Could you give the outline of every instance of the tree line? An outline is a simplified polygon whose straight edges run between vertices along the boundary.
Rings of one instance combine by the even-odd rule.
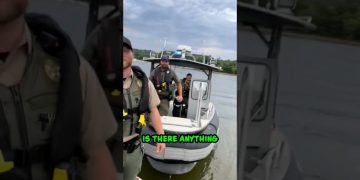
[[[223,60],[219,58],[217,58],[216,65],[217,67],[221,67],[223,73],[236,74],[237,72],[237,66],[236,61],[230,60]],[[150,53],[156,56],[157,54],[156,52],[149,50],[134,49],[134,54],[135,58],[141,60],[144,58],[148,58],[150,57]],[[203,62],[203,56],[199,55],[194,55],[195,57],[195,61],[199,62]],[[205,56],[205,61],[207,64],[210,60],[211,56]]]
[[[294,13],[299,16],[312,16],[313,20],[312,22],[318,27],[315,31],[309,33],[328,37],[344,39],[349,40],[360,40],[360,0],[298,0],[298,3]]]

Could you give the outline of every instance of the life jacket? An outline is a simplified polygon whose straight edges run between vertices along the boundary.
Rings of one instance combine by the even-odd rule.
[[[182,82],[183,94],[184,99],[185,98],[189,96],[190,88],[190,83],[186,83],[186,78],[183,78]]]
[[[149,113],[150,113],[149,106],[149,96],[148,79],[146,75],[140,68],[136,66],[132,66],[133,75],[131,84],[129,89],[123,89],[123,105],[124,103],[123,112],[123,137],[125,138],[132,135],[136,133],[140,134],[142,129],[146,126],[146,122],[149,122],[150,118]]]
[[[171,94],[171,90],[170,86],[173,79],[173,77],[171,69],[164,71],[161,70],[161,67],[157,67],[154,71],[154,75],[152,79],[152,81],[154,84],[155,88],[157,91],[160,99],[169,98]]]
[[[81,83],[79,69],[80,64],[79,57],[70,39],[50,17],[44,15],[34,14],[27,14],[25,18],[31,32],[33,36],[32,41],[33,52],[27,60],[24,76],[19,84],[11,87],[0,86],[0,179],[16,179],[23,180],[27,179],[40,180],[73,180],[82,179],[80,169],[76,168],[80,161],[83,165],[86,160],[84,152],[80,147],[82,110]]]

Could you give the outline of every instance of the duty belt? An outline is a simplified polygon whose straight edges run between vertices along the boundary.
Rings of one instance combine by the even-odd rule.
[[[139,136],[136,137],[124,143],[123,144],[123,150],[126,151],[128,152],[126,153],[131,153],[138,148],[139,148],[141,144]]]

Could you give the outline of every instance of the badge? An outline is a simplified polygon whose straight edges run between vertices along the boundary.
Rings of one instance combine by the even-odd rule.
[[[54,61],[56,60],[48,59],[46,61],[45,59],[44,69],[46,74],[49,78],[51,80],[55,82],[59,82],[60,80],[60,65],[56,62]]]
[[[170,72],[171,71],[167,70],[166,73],[169,74]]]

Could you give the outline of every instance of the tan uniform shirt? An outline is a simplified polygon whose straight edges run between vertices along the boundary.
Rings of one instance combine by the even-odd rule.
[[[174,81],[176,82],[174,83],[180,83],[181,81],[177,76],[174,70],[170,68],[167,70],[163,72],[168,73],[172,74],[171,75],[171,79]],[[162,67],[158,67],[154,69],[151,73],[149,79],[151,79],[153,82],[154,78],[159,78],[160,80],[160,77],[154,77],[155,75],[155,70],[156,72],[157,68],[160,68]]]
[[[158,106],[160,104],[160,100],[154,87],[153,83],[149,80],[148,82],[149,90],[149,109],[151,109]],[[123,89],[129,89],[131,85],[133,73],[132,69],[131,72],[129,76],[123,83]]]
[[[117,129],[117,124],[109,105],[107,102],[104,92],[98,81],[96,74],[87,61],[80,57],[80,70],[82,93],[83,106],[82,125],[82,145],[85,150],[97,146],[102,143],[103,143],[113,135],[114,135]],[[8,87],[18,84],[21,80],[25,69],[27,58],[32,53],[31,40],[31,34],[27,26],[25,26],[23,36],[19,38],[18,45],[11,51],[3,64],[0,64],[0,85]]]

